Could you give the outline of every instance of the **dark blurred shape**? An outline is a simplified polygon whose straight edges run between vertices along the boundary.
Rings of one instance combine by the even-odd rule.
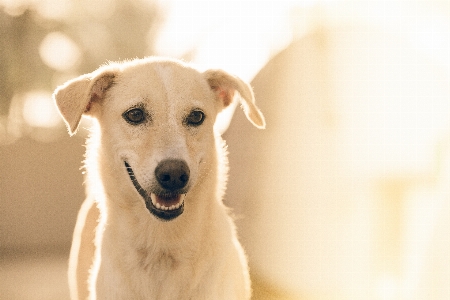
[[[49,30],[44,23],[40,22],[36,19],[36,14],[28,10],[22,14],[14,17],[0,11],[0,116],[8,114],[9,109],[9,105],[15,92],[22,92],[36,88],[50,88],[51,77],[53,72],[41,61],[38,51],[39,44]]]
[[[0,12],[0,122],[4,123],[9,112],[11,102],[15,94],[21,94],[34,90],[42,90],[51,92],[56,86],[77,75],[95,70],[98,66],[107,62],[151,55],[157,27],[160,22],[160,11],[157,5],[150,1],[77,1],[69,0],[65,1],[66,11],[59,14],[57,8],[51,11],[51,1],[42,2],[31,2],[27,5],[11,8],[5,7]],[[68,55],[67,45],[55,42],[55,33],[59,37],[71,43],[80,54],[80,58],[75,57],[74,63],[65,68],[56,68],[45,61],[45,57],[54,57],[60,55]],[[43,48],[43,41],[53,33],[54,43],[48,43]],[[55,0],[55,6],[59,3]]]

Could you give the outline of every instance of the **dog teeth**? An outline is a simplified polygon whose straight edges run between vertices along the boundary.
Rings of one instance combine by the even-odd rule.
[[[156,206],[158,204],[156,199],[156,195],[152,193],[151,193],[150,197],[153,205]]]
[[[180,208],[184,201],[184,199],[185,195],[181,195],[180,201],[176,205],[172,205],[169,207],[166,206],[159,203],[158,202],[156,198],[157,197],[156,195],[152,193],[150,198],[151,198],[152,203],[157,209],[164,210],[174,210]]]

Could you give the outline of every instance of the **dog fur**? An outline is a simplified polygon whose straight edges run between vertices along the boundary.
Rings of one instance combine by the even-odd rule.
[[[85,165],[87,197],[79,213],[74,233],[69,263],[69,282],[72,299],[249,299],[252,294],[246,256],[237,238],[234,223],[222,201],[226,183],[227,163],[225,144],[214,125],[219,112],[232,103],[236,92],[240,95],[242,107],[249,121],[259,128],[265,128],[264,118],[254,103],[251,87],[240,79],[221,70],[209,70],[201,72],[189,65],[175,60],[152,57],[119,63],[110,63],[89,74],[78,77],[57,88],[53,97],[71,135],[76,132],[82,115],[95,119],[87,145]],[[156,169],[167,160],[182,162],[188,180],[185,187],[166,195],[165,189],[159,183]],[[149,202],[150,198],[162,203],[175,204],[168,213],[162,212]],[[138,123],[133,122],[141,117],[145,120]],[[203,113],[204,118],[197,124]]]

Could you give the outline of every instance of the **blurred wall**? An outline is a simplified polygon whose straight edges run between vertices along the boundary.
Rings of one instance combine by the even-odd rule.
[[[450,185],[443,157],[450,157],[450,91],[448,70],[440,67],[438,62],[398,33],[383,28],[361,25],[320,28],[293,43],[269,62],[252,82],[258,105],[266,117],[267,129],[260,131],[253,128],[238,111],[225,136],[229,146],[230,176],[226,200],[235,209],[240,235],[249,256],[251,269],[267,280],[284,289],[312,299],[402,299],[417,293],[419,287],[435,299],[445,299],[450,295],[441,289],[449,284],[449,270],[435,270],[422,277],[422,271],[437,260],[429,257],[433,235],[448,231],[448,223],[443,217],[449,213],[449,192],[441,187]],[[437,258],[448,266],[449,255],[442,255]],[[449,244],[442,242],[440,252],[450,251]],[[432,278],[441,278],[441,285],[430,285]],[[445,182],[440,188],[437,182]]]

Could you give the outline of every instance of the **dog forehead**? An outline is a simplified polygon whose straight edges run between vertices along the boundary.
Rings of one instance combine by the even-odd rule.
[[[134,65],[124,68],[119,76],[117,84],[121,86],[120,89],[124,92],[130,93],[132,98],[140,97],[144,99],[158,99],[172,102],[177,101],[185,101],[190,99],[200,101],[211,96],[211,91],[207,82],[199,71],[187,66],[174,62],[169,61],[167,62],[150,62]]]

